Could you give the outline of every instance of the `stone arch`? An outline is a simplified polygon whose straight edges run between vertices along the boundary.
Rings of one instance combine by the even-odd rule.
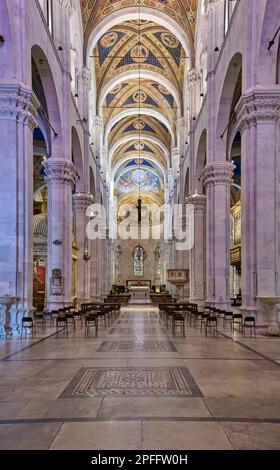
[[[167,29],[178,38],[182,45],[187,56],[190,56],[190,66],[192,66],[194,55],[194,49],[189,40],[188,36],[180,25],[168,15],[166,13],[158,11],[148,7],[141,7],[140,15],[142,20],[146,20],[154,22]],[[87,36],[86,40],[85,55],[86,53],[85,62],[89,67],[91,62],[90,56],[98,41],[106,31],[119,24],[120,24],[120,15],[119,11],[115,11],[108,15],[101,21],[97,25]],[[128,7],[122,9],[122,18],[121,22],[126,22],[124,21],[139,19],[139,7]]]
[[[173,96],[180,111],[182,105],[182,101],[178,92],[175,86],[165,77],[155,72],[147,70],[139,69],[141,70],[132,70],[121,73],[115,77],[112,78],[103,88],[100,93],[98,100],[98,111],[100,112],[102,104],[108,93],[116,86],[124,82],[126,82],[132,79],[148,79],[158,83],[166,88]]]
[[[263,13],[262,29],[261,30],[259,47],[258,52],[257,77],[257,83],[264,85],[271,85],[277,83],[277,78],[279,71],[278,40],[276,36],[275,41],[268,51],[269,44],[279,27],[280,21],[280,14],[279,3],[274,0],[266,0],[266,4]]]
[[[1,35],[4,37],[5,43],[0,45],[0,53],[1,57],[0,66],[0,75],[2,79],[10,77],[14,74],[12,68],[14,65],[14,42],[12,36],[11,26],[10,21],[10,15],[8,2],[5,0],[0,1],[0,27]]]
[[[84,191],[84,177],[83,158],[81,146],[79,137],[77,131],[75,127],[72,127],[72,150],[71,148],[72,156],[72,161],[75,166],[77,173],[78,173],[76,185],[76,192],[80,192]]]
[[[62,136],[61,114],[60,110],[58,96],[53,76],[47,57],[39,45],[32,45],[31,54],[40,76],[45,97],[46,97],[47,117],[47,121],[49,124],[49,130],[52,137],[49,148],[49,156],[57,156],[61,151],[60,147],[61,139],[57,138]]]
[[[111,130],[114,126],[116,124],[123,119],[129,116],[134,116],[139,117],[139,108],[131,108],[123,111],[119,113],[110,120],[107,125],[104,136],[104,143],[107,147],[108,137]],[[160,122],[164,124],[167,128],[171,135],[173,145],[176,140],[174,134],[174,132],[169,121],[159,112],[149,108],[141,108],[141,115],[145,115],[154,117]]]
[[[125,156],[115,164],[113,169],[112,170],[112,183],[114,180],[115,176],[122,165],[124,165],[124,163],[131,160],[131,156]],[[150,162],[156,167],[157,167],[158,171],[162,174],[164,183],[166,180],[166,170],[159,162],[152,158],[146,157],[145,155],[144,159]]]
[[[219,105],[216,124],[216,135],[218,139],[228,135],[228,127],[226,130],[226,126],[229,125],[230,116],[233,109],[233,100],[237,82],[240,75],[240,71],[242,70],[242,53],[237,52],[232,58],[228,66],[223,84],[219,101]]]
[[[138,140],[139,138],[139,133],[134,133],[136,134],[125,136],[114,143],[114,144],[110,150],[109,157],[109,159],[113,157],[114,154],[121,145],[131,141]],[[166,147],[162,142],[162,141],[155,137],[150,136],[145,134],[141,134],[141,139],[151,142],[157,145],[163,151],[166,158],[168,161],[168,157],[169,153]]]

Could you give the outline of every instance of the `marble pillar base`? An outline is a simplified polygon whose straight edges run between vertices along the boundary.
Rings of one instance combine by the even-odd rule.
[[[242,306],[237,309],[245,316],[255,316],[257,325],[267,328],[267,333],[276,336],[280,336],[280,299],[274,298],[261,298],[264,300],[259,300],[257,306]]]
[[[0,338],[11,337],[19,334],[21,330],[21,312],[18,311],[17,307],[17,303],[18,299],[16,297],[8,296],[2,296],[0,299]]]

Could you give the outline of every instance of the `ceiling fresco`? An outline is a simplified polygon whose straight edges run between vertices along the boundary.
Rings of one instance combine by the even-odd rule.
[[[128,7],[146,7],[163,12],[178,23],[187,33],[191,42],[193,42],[195,32],[197,0],[80,0],[81,4],[85,39],[88,40],[92,30],[105,18],[116,11],[120,11]]]
[[[93,72],[97,114],[102,118],[104,133],[104,144],[108,149],[108,163],[113,173],[118,168],[114,189],[122,199],[129,200],[137,199],[137,188],[141,190],[146,199],[160,200],[163,196],[163,180],[166,180],[166,171],[172,164],[171,156],[174,147],[178,145],[177,121],[182,116],[185,105],[184,101],[187,72],[194,56],[193,47],[196,23],[196,14],[197,0],[81,0],[82,12],[86,48],[91,34],[97,26],[99,31],[93,50],[89,51]],[[165,13],[163,24],[158,24],[154,11]],[[109,16],[115,12],[119,12],[114,25]],[[141,11],[144,7],[146,19],[141,19]],[[160,168],[165,175],[159,175],[154,168]],[[129,20],[125,15],[128,8],[131,15]],[[106,19],[108,19],[108,28],[106,31]],[[153,14],[148,16],[149,8]],[[177,29],[174,22],[178,23]]]
[[[139,168],[135,168],[126,170],[119,178],[117,182],[117,186],[118,190],[122,193],[128,193],[136,190],[140,187],[142,189],[146,191],[151,191],[156,193],[160,192],[161,188],[161,182],[159,176],[155,172],[150,169],[144,168]]]
[[[178,89],[182,86],[184,78],[186,55],[181,45],[176,37],[167,30],[153,23],[148,22],[144,29],[140,29],[136,24],[128,26],[126,22],[113,28],[104,34],[98,42],[93,52],[92,57],[95,63],[95,71],[98,94],[99,96],[103,87],[118,73],[122,73],[130,71],[150,71],[161,75],[167,79]]]
[[[110,132],[108,141],[110,146],[115,142],[121,139],[124,135],[128,136],[136,133],[142,136],[146,135],[152,137],[156,137],[165,143],[166,147],[170,149],[171,145],[171,137],[169,132],[166,126],[153,117],[147,116],[132,116],[124,119],[118,123],[112,128]]]
[[[144,138],[140,140],[136,139],[133,141],[127,142],[119,146],[112,157],[112,166],[116,165],[117,163],[125,158],[151,158],[160,163],[162,167],[167,167],[167,160],[162,149],[159,146],[152,142],[146,141]]]

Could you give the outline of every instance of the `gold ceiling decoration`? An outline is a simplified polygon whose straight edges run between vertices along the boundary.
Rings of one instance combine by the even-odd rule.
[[[166,13],[169,17],[178,22],[183,29],[187,32],[191,44],[193,43],[196,21],[197,0],[80,0],[81,4],[83,23],[86,42],[95,26],[107,16],[116,11],[131,7],[146,7]]]
[[[141,130],[141,137],[145,138],[145,136],[154,137],[165,143],[165,145],[171,152],[171,138],[170,134],[165,126],[156,119],[152,117],[148,116],[141,116],[140,118],[137,116],[133,116],[125,118],[118,123],[111,131],[109,135],[108,141],[109,147],[110,147],[124,137],[137,134]]]
[[[177,145],[177,121],[184,109],[183,91],[185,86],[185,74],[188,60],[192,63],[194,56],[194,37],[195,33],[197,0],[80,0],[81,2],[86,49],[92,31],[112,13],[118,12],[119,22],[107,30],[102,27],[102,34],[94,48],[90,53],[94,70],[97,114],[102,118],[104,129],[107,130],[114,124],[106,138],[106,143],[111,159],[110,164],[112,168],[120,164],[120,172],[125,171],[126,165],[142,160],[156,163],[165,171],[171,164],[172,147]],[[171,31],[153,21],[141,20],[141,7],[164,13],[173,21]],[[162,201],[163,194],[163,185],[158,192],[141,190],[141,199]],[[189,51],[185,50],[174,31],[180,30],[186,32]],[[137,201],[140,196],[140,184],[139,191],[132,190],[130,194],[121,195],[122,199]],[[138,7],[134,20],[127,20],[124,10],[131,7]],[[178,23],[178,29],[174,28],[174,21]],[[136,164],[139,173],[141,164]],[[117,147],[118,142],[124,142]]]
[[[141,112],[141,108],[146,108],[153,109],[161,113],[169,122],[172,128],[176,120],[177,112],[177,105],[173,96],[170,92],[156,82],[154,81],[141,79],[143,80],[130,80],[124,83],[120,88],[118,87],[114,88],[106,97],[102,105],[102,109],[105,126],[113,118],[125,109],[136,108]],[[137,131],[141,130],[138,126]]]
[[[147,140],[146,141],[144,135],[140,142],[138,139],[136,139],[125,143],[119,146],[117,150],[114,154],[112,158],[112,166],[121,161],[129,158],[133,159],[141,156],[143,158],[150,158],[159,163],[164,167],[166,167],[166,158],[163,151],[159,145]]]

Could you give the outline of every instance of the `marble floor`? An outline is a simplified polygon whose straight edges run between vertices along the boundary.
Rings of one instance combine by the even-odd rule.
[[[79,328],[71,332],[68,339],[62,333],[58,335],[49,327],[47,333],[34,339],[0,339],[0,449],[22,449],[149,450],[189,450],[280,449],[280,340],[258,334],[256,338],[242,338],[238,332],[231,333],[220,326],[218,339],[211,337],[205,338],[198,328],[187,326],[185,339],[179,334],[174,338],[161,322],[156,307],[135,305],[124,309],[116,322],[106,329],[101,329],[99,337],[84,338],[84,330]]]

